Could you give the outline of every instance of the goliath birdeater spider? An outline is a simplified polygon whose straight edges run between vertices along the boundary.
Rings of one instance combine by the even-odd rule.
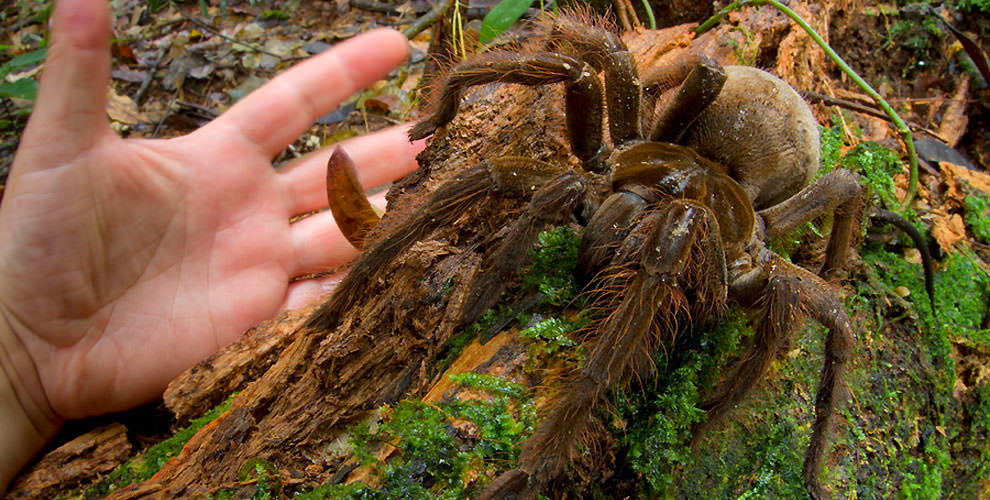
[[[808,491],[816,498],[828,496],[819,479],[829,430],[844,392],[843,376],[854,338],[844,306],[824,279],[779,257],[765,244],[821,216],[834,213],[821,274],[843,268],[863,201],[862,187],[852,173],[839,169],[811,182],[818,169],[819,141],[817,125],[806,103],[783,80],[751,67],[721,67],[700,55],[688,58],[683,71],[670,71],[681,84],[666,92],[656,116],[643,120],[643,89],[662,82],[640,82],[631,53],[615,33],[584,15],[563,15],[547,21],[544,36],[521,47],[479,56],[452,67],[436,90],[436,104],[431,114],[409,132],[412,139],[426,138],[455,118],[463,90],[473,86],[497,82],[534,86],[563,83],[568,141],[583,170],[575,170],[519,157],[491,158],[466,168],[438,188],[416,212],[370,243],[323,312],[334,315],[350,306],[362,283],[376,278],[379,269],[435,229],[451,224],[468,207],[498,196],[522,197],[529,201],[500,242],[491,249],[470,287],[477,291],[463,308],[461,325],[470,324],[495,303],[525,262],[539,231],[563,216],[585,221],[579,256],[579,271],[589,279],[586,289],[598,314],[587,328],[592,343],[585,363],[566,377],[546,416],[523,448],[518,467],[494,480],[479,498],[532,498],[564,470],[596,404],[610,387],[652,374],[651,352],[671,342],[678,324],[698,323],[722,311],[729,299],[755,311],[755,333],[749,347],[727,371],[703,405],[710,426],[747,395],[766,372],[797,324],[806,316],[828,327],[821,380],[815,403],[815,420],[803,470]],[[378,218],[368,207],[348,204],[350,160],[340,149],[332,157],[328,174],[331,208],[357,247]],[[588,187],[602,180],[610,187],[605,197]],[[606,112],[610,142],[605,141]]]

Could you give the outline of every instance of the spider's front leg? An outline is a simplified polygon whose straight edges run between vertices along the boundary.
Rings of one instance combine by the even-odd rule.
[[[751,345],[736,364],[723,377],[715,391],[701,407],[709,412],[707,420],[694,428],[695,438],[721,418],[750,392],[764,375],[775,357],[779,354],[789,335],[806,316],[829,328],[825,346],[824,365],[815,405],[815,421],[809,446],[805,456],[803,471],[806,486],[813,499],[828,498],[828,492],[822,485],[819,477],[822,468],[828,433],[833,424],[845,387],[843,379],[845,368],[853,348],[853,335],[849,318],[842,303],[828,284],[816,275],[790,263],[768,250],[764,250],[766,259],[762,266],[769,271],[762,298],[763,306]]]
[[[577,59],[559,54],[546,52],[529,55],[522,55],[507,53],[495,53],[479,60],[460,64],[451,69],[438,94],[438,100],[432,113],[413,127],[408,134],[413,141],[427,137],[440,127],[450,122],[456,115],[463,91],[472,86],[498,82],[535,86],[564,82],[565,86],[565,101],[568,136],[573,154],[582,161],[586,169],[599,172],[606,170],[604,160],[609,155],[603,139],[603,124],[604,111],[602,83],[591,66]]]
[[[534,498],[546,483],[563,472],[572,456],[577,442],[586,429],[592,410],[609,388],[635,374],[640,376],[650,373],[651,355],[659,343],[671,341],[676,330],[677,318],[687,318],[689,302],[682,289],[689,286],[703,296],[725,298],[725,273],[704,269],[721,262],[711,254],[722,252],[717,221],[706,207],[689,200],[674,200],[659,210],[645,214],[618,246],[609,266],[602,272],[593,294],[596,309],[600,316],[589,328],[595,342],[584,365],[568,376],[549,413],[523,447],[518,468],[499,477],[480,495],[478,499]]]
[[[468,325],[474,322],[488,309],[494,305],[512,280],[510,278],[523,266],[538,235],[547,225],[573,212],[585,193],[586,182],[580,173],[565,169],[533,192],[531,199],[520,215],[510,226],[506,235],[484,261],[492,263],[476,276],[469,287],[470,293],[462,310],[461,325]],[[536,169],[541,172],[553,171],[553,167],[533,160],[513,159],[503,159],[492,163],[491,171],[494,180],[501,190],[521,195],[533,190],[537,184],[532,180],[519,181],[526,178],[525,173]]]

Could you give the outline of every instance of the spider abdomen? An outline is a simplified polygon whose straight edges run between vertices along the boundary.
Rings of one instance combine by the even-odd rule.
[[[744,188],[757,210],[772,206],[790,197],[809,183],[818,171],[819,163],[820,140],[817,123],[808,105],[792,87],[778,77],[752,67],[742,66],[725,66],[726,81],[717,98],[703,111],[685,135],[683,142],[704,157],[718,162],[726,167],[730,176]]]

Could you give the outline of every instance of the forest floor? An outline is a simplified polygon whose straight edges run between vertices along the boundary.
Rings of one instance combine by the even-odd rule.
[[[930,237],[938,251],[934,319],[922,284],[919,252],[896,238],[868,234],[857,255],[842,297],[862,334],[849,382],[852,400],[844,407],[826,482],[842,498],[986,498],[990,493],[990,278],[990,89],[965,39],[955,35],[950,25],[981,47],[990,47],[990,4],[972,0],[881,3],[870,0],[826,0],[819,2],[790,2],[793,8],[808,15],[840,56],[882,95],[912,128],[919,153],[920,185],[918,197],[906,215]],[[378,26],[405,27],[431,7],[427,0],[408,0],[398,4],[289,0],[183,2],[116,0],[108,113],[113,128],[124,137],[174,138],[199,128],[284,69],[347,38]],[[703,380],[711,368],[694,358],[671,359],[656,388],[635,397],[615,395],[605,427],[614,437],[603,442],[623,451],[608,455],[620,462],[603,474],[601,464],[581,464],[576,475],[586,480],[580,494],[616,498],[644,491],[675,498],[690,497],[702,483],[709,498],[791,498],[804,494],[800,468],[821,361],[822,329],[812,326],[789,345],[771,380],[737,411],[746,414],[701,443],[701,454],[687,448],[682,436],[698,418],[676,400],[695,389],[683,387],[684,379]],[[765,6],[731,16],[735,61],[771,70],[808,95],[823,131],[823,164],[854,169],[865,178],[872,205],[896,209],[908,186],[905,147],[887,119],[851,110],[850,103],[873,108],[873,102],[830,62],[805,44],[792,54],[779,27],[782,20]],[[411,62],[328,114],[272,161],[275,165],[341,140],[416,118],[419,82],[428,58],[429,30],[413,38]],[[51,2],[5,0],[0,28],[3,35],[0,131],[0,185],[5,180],[31,105],[32,83],[40,76]],[[144,452],[182,427],[160,400],[133,411],[70,424],[48,449],[52,451],[84,433],[116,422],[126,426],[130,450]],[[813,228],[775,243],[775,249],[810,267],[822,256]],[[92,471],[43,491],[72,497],[93,496],[84,488],[115,473]],[[688,15],[673,2],[656,2],[659,28],[704,20],[712,9]],[[470,3],[465,32],[477,32],[482,13],[498,2]],[[739,339],[743,314],[733,308],[717,332]],[[255,496],[267,494],[265,464],[255,465],[257,474],[245,480]],[[644,411],[667,418],[667,428],[639,422]],[[305,491],[311,484],[283,478],[287,491]],[[23,492],[38,485],[22,478]],[[393,477],[376,479],[387,487]]]

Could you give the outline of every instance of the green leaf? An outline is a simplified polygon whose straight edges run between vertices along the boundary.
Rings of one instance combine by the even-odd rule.
[[[17,56],[0,66],[0,78],[6,77],[9,74],[16,70],[34,65],[44,60],[47,52],[47,48],[41,48]]]
[[[32,101],[36,98],[38,83],[32,79],[28,78],[23,78],[12,82],[0,82],[0,98],[8,98],[12,97]]]
[[[504,31],[521,17],[532,4],[534,0],[502,0],[490,10],[483,20],[480,32],[480,43],[487,43]]]

